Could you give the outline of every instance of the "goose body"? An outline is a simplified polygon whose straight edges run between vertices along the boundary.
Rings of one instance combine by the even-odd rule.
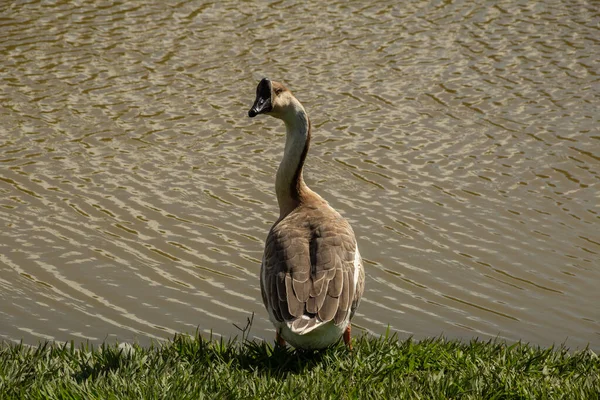
[[[280,214],[268,234],[261,266],[260,279],[262,298],[270,319],[276,329],[278,344],[289,343],[296,348],[309,349],[320,349],[335,343],[343,336],[346,344],[351,348],[350,321],[358,306],[364,289],[364,271],[354,232],[348,222],[321,197],[309,188],[303,180],[302,171],[309,146],[311,133],[310,121],[304,107],[284,85],[264,78],[258,85],[256,99],[249,113],[250,118],[263,113],[283,120],[286,126],[286,141],[284,154],[276,175],[276,190]]]

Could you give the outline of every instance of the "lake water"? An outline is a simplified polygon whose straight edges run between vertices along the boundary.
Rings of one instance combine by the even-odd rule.
[[[367,276],[365,296],[354,320],[354,332],[384,333],[387,328],[401,336],[521,340],[541,345],[565,343],[572,348],[600,348],[600,14],[598,3],[581,1],[519,1],[343,2],[198,2],[36,1],[3,2],[0,14],[0,340],[37,344],[39,340],[137,341],[143,345],[182,332],[232,337],[254,312],[250,338],[275,338],[261,300],[258,276],[265,236],[278,213],[273,180],[283,151],[284,125],[273,118],[247,119],[258,81],[264,76],[284,82],[304,104],[313,122],[313,139],[305,171],[306,182],[351,221],[358,238]]]

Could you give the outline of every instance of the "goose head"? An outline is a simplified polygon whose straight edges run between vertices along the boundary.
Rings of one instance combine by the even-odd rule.
[[[247,115],[252,118],[260,114],[266,114],[281,119],[285,119],[286,114],[297,107],[296,103],[298,102],[289,90],[282,84],[278,82],[269,80],[268,78],[263,78],[259,83],[256,90],[256,98],[254,103]]]

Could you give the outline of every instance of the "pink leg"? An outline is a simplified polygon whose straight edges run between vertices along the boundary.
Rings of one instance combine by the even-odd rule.
[[[351,335],[351,327],[350,322],[343,334],[344,343],[345,343],[349,350],[352,350]]]
[[[277,330],[276,333],[276,344],[282,347],[284,347],[286,346],[286,342],[285,341],[280,334],[280,330]]]

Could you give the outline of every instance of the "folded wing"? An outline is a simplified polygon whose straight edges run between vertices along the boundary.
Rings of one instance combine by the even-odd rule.
[[[332,320],[337,326],[348,321],[357,306],[362,294],[364,277],[361,264],[359,269],[357,264],[362,262],[357,252],[356,240],[351,227],[338,213],[329,208],[325,211],[314,209],[290,214],[273,226],[267,238],[261,276],[261,288],[265,305],[279,322],[286,322],[291,330],[297,333],[307,333],[324,323]]]

